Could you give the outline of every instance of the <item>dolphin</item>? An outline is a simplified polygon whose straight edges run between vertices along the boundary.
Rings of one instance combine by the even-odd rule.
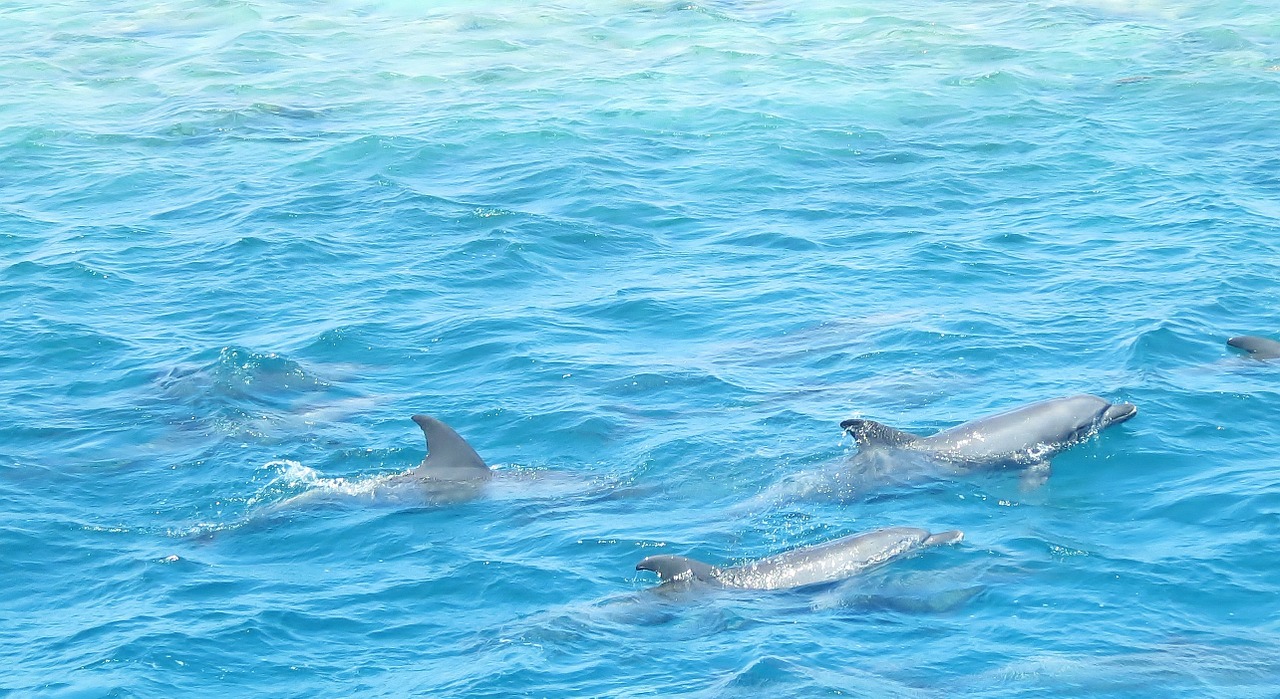
[[[1138,409],[1129,403],[1113,404],[1097,396],[1079,395],[1037,402],[1007,412],[974,420],[929,436],[920,436],[867,419],[843,420],[841,427],[854,438],[859,452],[836,469],[824,469],[793,474],[743,504],[751,512],[800,498],[833,498],[843,501],[866,497],[875,490],[893,487],[908,487],[981,470],[1008,467],[1023,469],[1022,487],[1029,490],[1045,483],[1050,473],[1049,460],[1064,449],[1085,440],[1105,428],[1132,418]]]
[[[488,483],[493,479],[494,473],[472,446],[447,424],[431,416],[418,414],[410,417],[423,431],[427,445],[427,454],[419,465],[406,472],[350,481],[343,479],[321,479],[316,487],[267,507],[256,515],[259,519],[302,506],[367,501],[373,503],[439,504],[463,502],[480,496]]]
[[[410,417],[423,431],[427,447],[427,454],[418,466],[406,472],[390,476],[379,482],[376,490],[385,493],[399,490],[418,491],[430,502],[458,502],[476,497],[483,486],[493,478],[493,472],[470,444],[448,425],[436,418],[421,414],[416,414]]]
[[[1047,477],[1049,459],[1069,447],[1087,439],[1106,428],[1130,419],[1137,414],[1137,407],[1128,403],[1113,404],[1097,396],[1083,394],[1037,402],[995,415],[977,419],[926,437],[917,436],[870,420],[852,419],[843,421],[840,426],[856,440],[860,453],[886,447],[915,452],[924,452],[933,458],[964,469],[1013,465],[1027,467],[1034,473]]]
[[[1227,340],[1227,345],[1243,350],[1256,359],[1271,359],[1280,358],[1280,342],[1266,338],[1255,336],[1237,336]]]
[[[926,547],[959,542],[963,537],[962,532],[955,530],[932,534],[924,529],[909,527],[892,527],[871,532],[843,537],[826,543],[794,550],[734,567],[722,568],[682,556],[668,555],[650,556],[639,562],[635,569],[656,572],[662,583],[700,582],[732,589],[772,590],[790,589],[839,581]]]

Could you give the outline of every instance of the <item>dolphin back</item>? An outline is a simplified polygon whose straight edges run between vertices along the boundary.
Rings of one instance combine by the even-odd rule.
[[[1264,359],[1280,358],[1280,342],[1266,338],[1255,336],[1237,336],[1227,340],[1228,345],[1245,351],[1255,358]]]
[[[427,445],[428,453],[422,464],[415,469],[413,473],[417,477],[457,480],[471,480],[487,478],[491,475],[491,470],[469,443],[450,427],[436,418],[424,415],[415,415],[411,418],[423,430]]]
[[[951,531],[932,536],[927,530],[911,527],[892,527],[867,533],[844,537],[824,544],[798,549],[718,572],[717,579],[727,586],[751,589],[786,589],[839,581],[856,575],[868,569],[888,562],[926,546],[957,542],[963,537],[959,531]]]
[[[822,544],[797,549],[732,568],[720,568],[682,556],[664,555],[647,557],[636,565],[636,569],[656,572],[663,583],[700,581],[738,589],[779,590],[839,581],[926,547],[957,543],[963,539],[962,531],[954,530],[933,534],[924,529],[909,527],[892,527],[867,533],[848,536]]]
[[[972,461],[993,461],[1007,459],[1032,461],[1047,458],[1064,448],[1105,428],[1133,417],[1138,409],[1129,403],[1112,404],[1098,396],[1082,394],[1038,402],[995,415],[971,421],[920,440],[920,445],[948,457]]]

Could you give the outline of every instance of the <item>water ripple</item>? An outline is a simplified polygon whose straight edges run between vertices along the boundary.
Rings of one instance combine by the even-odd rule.
[[[608,696],[805,694],[929,695],[1267,695],[1277,678],[1276,577],[1275,367],[1232,352],[1224,338],[1248,332],[1280,337],[1275,312],[1279,67],[1274,18],[1260,4],[1090,0],[877,6],[707,0],[465,6],[358,0],[332,8],[184,1],[0,7],[0,350],[1,575],[8,583],[2,691],[41,695],[364,694]],[[837,425],[854,414],[925,432],[1034,400],[1078,391],[1140,404],[1141,417],[1057,457],[1049,484],[1026,492],[1008,472],[952,479],[841,503],[802,498],[755,507],[778,482],[836,471],[854,449]],[[732,563],[891,524],[965,529],[966,545],[885,568],[844,587],[773,596],[656,592],[634,563],[656,550]],[[424,437],[408,417],[421,411],[449,421],[498,469],[494,484],[473,500],[444,506],[382,487],[423,459]],[[281,506],[311,492],[317,507]]]

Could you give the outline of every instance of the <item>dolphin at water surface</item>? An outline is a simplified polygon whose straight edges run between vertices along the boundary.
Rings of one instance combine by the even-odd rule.
[[[1101,430],[1134,417],[1138,408],[1128,403],[1113,404],[1094,395],[1079,395],[1038,402],[992,416],[980,418],[929,436],[920,436],[867,419],[847,419],[840,426],[855,439],[859,452],[835,469],[797,473],[774,485],[746,504],[751,510],[796,499],[810,497],[833,498],[844,501],[865,497],[877,489],[933,481],[982,469],[1009,467],[1023,469],[1023,487],[1030,488],[1043,484],[1050,472],[1049,459],[1065,449],[1087,439]]]
[[[840,426],[854,438],[861,452],[882,448],[924,452],[935,458],[966,468],[1017,465],[1047,469],[1049,459],[1061,451],[1090,437],[1108,427],[1131,419],[1137,412],[1136,406],[1128,403],[1113,404],[1097,396],[1082,394],[1038,402],[995,415],[977,419],[926,437],[918,436],[870,420],[852,419],[843,421]]]
[[[466,440],[444,422],[430,416],[418,414],[411,418],[423,431],[427,445],[427,454],[419,465],[406,472],[351,481],[344,479],[324,479],[320,486],[271,505],[258,516],[269,515],[307,505],[368,501],[377,503],[440,504],[463,502],[480,496],[494,477],[493,471]]]
[[[297,463],[281,462],[280,480],[290,487],[305,486],[306,490],[290,497],[252,507],[242,521],[230,525],[200,524],[193,531],[198,535],[211,536],[220,531],[269,524],[281,517],[319,507],[397,507],[448,506],[482,498],[486,500],[592,498],[615,498],[627,491],[614,489],[611,479],[584,480],[564,473],[514,467],[491,469],[468,442],[442,421],[426,415],[415,415],[411,418],[421,428],[427,443],[427,454],[417,466],[406,471],[353,478],[323,477]],[[269,498],[278,492],[278,481],[272,481],[259,492]]]
[[[1229,346],[1243,350],[1256,359],[1271,359],[1280,358],[1280,342],[1271,339],[1255,336],[1237,336],[1226,340]]]
[[[383,490],[406,489],[418,490],[430,502],[457,502],[475,497],[483,486],[493,478],[493,472],[471,445],[447,424],[431,416],[416,414],[410,417],[423,431],[427,446],[427,453],[420,465],[407,472],[391,476],[378,485]]]
[[[956,530],[933,534],[923,529],[908,527],[893,527],[862,534],[848,536],[826,543],[794,550],[734,567],[722,568],[682,556],[664,555],[646,557],[636,565],[636,569],[655,572],[663,583],[699,582],[735,589],[781,590],[839,581],[926,547],[959,542],[963,537],[962,532]]]

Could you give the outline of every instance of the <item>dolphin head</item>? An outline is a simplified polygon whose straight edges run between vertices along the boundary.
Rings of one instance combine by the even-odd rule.
[[[1227,344],[1232,347],[1243,350],[1258,359],[1269,359],[1280,358],[1280,342],[1263,337],[1253,336],[1238,336],[1227,339]]]
[[[656,572],[663,583],[674,582],[684,582],[697,580],[709,582],[715,580],[717,569],[710,565],[687,557],[670,555],[659,555],[645,558],[636,565],[636,569]]]
[[[1131,419],[1137,412],[1136,406],[1128,403],[1112,403],[1098,396],[1089,394],[1078,394],[1078,395],[1047,401],[1039,404],[1045,407],[1044,416],[1054,415],[1059,419],[1076,422],[1079,427],[1100,429]]]
[[[1120,403],[1116,404],[1110,404],[1103,411],[1099,419],[1100,428],[1103,428],[1129,420],[1137,414],[1137,407],[1129,403]]]
[[[1060,400],[1060,405],[1066,412],[1061,415],[1076,422],[1075,434],[1068,441],[1085,438],[1111,426],[1129,420],[1137,414],[1137,407],[1129,403],[1111,403],[1105,399],[1091,394],[1082,394]]]
[[[854,438],[860,449],[866,449],[877,446],[898,447],[905,446],[920,439],[916,435],[896,429],[875,421],[855,418],[846,420],[840,423],[842,430]]]

